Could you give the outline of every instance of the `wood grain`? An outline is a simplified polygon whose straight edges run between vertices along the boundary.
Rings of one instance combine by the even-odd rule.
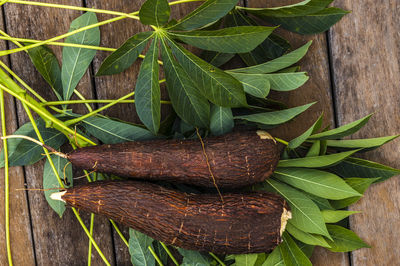
[[[28,191],[29,199],[36,261],[37,265],[79,265],[87,261],[88,239],[71,211],[67,211],[61,220],[50,208],[42,192],[34,191]],[[5,8],[7,31],[10,36],[38,39],[49,38],[67,32],[71,21],[81,14],[80,12],[23,5],[6,4]],[[11,65],[14,71],[33,88],[48,100],[55,99],[49,87],[34,68],[26,53],[11,54]],[[98,220],[94,229],[97,241],[107,258],[112,262],[114,258],[108,222],[102,223]],[[42,188],[43,161],[34,165],[25,167],[26,182],[28,188]],[[93,98],[90,76],[87,72],[77,88],[87,98]],[[20,126],[28,121],[26,114],[20,103],[18,103],[18,122]],[[92,263],[96,265],[101,264],[102,260],[94,249]],[[56,1],[61,4],[81,5],[81,1]],[[77,106],[74,111],[83,113],[85,109]],[[54,50],[60,58],[61,47],[57,47]],[[88,225],[88,215],[83,215],[84,221]],[[27,247],[18,247],[22,249]]]
[[[400,20],[398,13],[400,6],[399,1],[386,1],[378,3],[372,0],[364,1],[337,0],[336,5],[353,11],[330,31],[330,36],[332,51],[333,74],[337,104],[338,121],[341,125],[352,121],[370,113],[375,112],[374,116],[364,129],[354,137],[372,137],[400,134],[400,69],[399,65],[400,59]],[[398,265],[399,259],[397,251],[400,247],[400,229],[397,225],[400,217],[400,180],[396,177],[383,183],[372,186],[361,201],[350,208],[364,213],[352,217],[350,221],[351,228],[373,248],[358,250],[352,253],[352,265]],[[400,146],[400,139],[373,152],[366,153],[363,157],[399,168],[400,164],[399,156]]]

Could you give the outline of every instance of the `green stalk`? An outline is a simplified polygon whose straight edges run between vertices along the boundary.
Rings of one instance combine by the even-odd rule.
[[[290,144],[286,141],[276,137],[273,138],[276,140],[276,141],[281,143],[287,146]]]
[[[160,259],[151,246],[148,246],[148,248],[155,259],[160,266],[163,266],[163,264]]]
[[[10,215],[9,202],[9,172],[8,151],[8,147],[7,140],[3,138],[4,165],[4,169],[5,167],[4,174],[5,182],[4,186],[5,192],[5,220],[6,246],[8,262],[10,266],[13,266],[11,250],[10,231],[10,218],[9,213]],[[6,127],[5,108],[4,95],[3,90],[0,90],[0,103],[1,115],[2,135],[6,137]]]
[[[219,257],[214,254],[215,253],[209,252],[210,255],[222,266],[226,266],[226,265],[223,261],[218,258]]]
[[[179,264],[176,259],[172,254],[166,245],[162,242],[160,242],[160,243],[169,256],[176,266],[179,266]]]
[[[77,97],[84,101],[86,100],[85,98],[78,90],[74,89],[74,93],[78,96]],[[92,112],[93,110],[89,104],[88,103],[84,103],[87,108],[89,112]]]
[[[92,247],[92,243],[89,239],[88,257],[88,266],[92,265],[91,264]],[[89,232],[91,236],[93,236],[94,220],[94,215],[96,214],[92,213],[91,212],[90,225],[90,232]]]
[[[88,99],[90,100],[78,100],[60,101],[53,101],[47,102],[40,104],[43,106],[50,106],[68,104],[74,104],[93,103],[110,103],[116,100],[94,100]],[[135,100],[121,100],[123,101],[119,101],[119,103],[135,103]],[[171,102],[169,101],[160,100],[161,104],[171,104]]]
[[[125,238],[120,230],[116,224],[111,218],[110,221],[116,231],[120,237],[121,239],[128,248],[129,248],[129,243],[126,238]]]

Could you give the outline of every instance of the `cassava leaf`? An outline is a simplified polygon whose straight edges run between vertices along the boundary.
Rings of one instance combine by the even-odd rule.
[[[230,108],[213,105],[212,105],[211,109],[210,128],[211,133],[216,136],[225,134],[229,132],[233,129],[234,125],[234,121],[232,113],[232,111]]]
[[[135,103],[136,111],[140,119],[151,132],[156,135],[160,126],[161,114],[161,96],[159,80],[158,50],[158,38],[156,37],[153,41],[141,65],[135,89]]]
[[[264,98],[269,94],[271,85],[269,79],[263,74],[255,74],[235,73],[231,73],[231,75],[241,82],[243,86],[245,92],[255,97],[262,98]]]
[[[35,67],[42,76],[51,87],[54,92],[59,100],[62,100],[63,90],[61,79],[61,71],[58,60],[50,48],[44,45],[27,50],[29,56]]]
[[[44,157],[43,152],[43,148],[35,143],[25,139],[7,139],[8,145],[8,150],[9,166],[19,166],[30,165],[35,163]],[[57,149],[63,144],[67,141],[67,139],[64,134],[54,129],[50,128],[46,128],[45,122],[40,118],[35,121],[37,127],[41,134],[45,144],[54,148]],[[31,122],[28,122],[15,131],[13,135],[22,135],[30,137],[39,140],[32,125]],[[4,167],[4,152],[0,152],[0,167]]]
[[[169,35],[193,46],[206,50],[227,53],[242,53],[251,51],[266,39],[272,32],[275,28],[274,27],[256,26],[240,26],[234,27],[210,31],[200,30],[202,31],[176,32],[168,32]]]
[[[94,57],[96,53],[96,50],[76,47],[64,47],[62,53],[62,61],[61,76],[63,91],[63,100],[69,100],[72,95],[75,88],[85,73]],[[70,36],[66,38],[65,42],[84,45],[98,46],[100,42],[100,31],[98,27],[95,27]],[[69,32],[98,22],[96,14],[91,12],[87,12],[74,20],[73,20],[70,26]]]
[[[182,266],[209,266],[212,261],[212,259],[208,256],[206,256],[202,254],[197,251],[190,250],[186,250],[181,248],[178,248],[179,253],[183,256],[183,261],[181,265]]]
[[[281,73],[269,74],[265,74],[269,81],[271,85],[271,90],[280,91],[289,91],[294,90],[298,88],[304,84],[309,78],[306,73],[307,72],[296,72],[294,73]]]
[[[169,44],[171,45],[172,51],[190,78],[200,89],[203,95],[214,104],[225,107],[241,107],[247,105],[245,95],[242,84],[232,76],[217,68],[209,64],[188,51],[181,46],[170,40]]]
[[[292,186],[300,189],[317,196],[328,199],[332,199],[336,200],[341,199],[357,196],[363,196],[356,191],[350,186],[341,178],[331,173],[314,169],[298,168],[278,168],[274,173],[274,177]]]
[[[43,175],[43,186],[45,197],[48,203],[53,210],[61,217],[66,209],[65,202],[51,199],[50,196],[52,193],[59,192],[60,185],[56,176],[48,160],[47,159],[44,166]],[[73,181],[72,166],[67,159],[61,157],[56,155],[50,155],[53,162],[57,172],[61,180],[67,180],[69,184],[65,187],[72,187]]]
[[[307,138],[321,127],[323,120],[323,113],[310,128],[302,134],[289,142],[288,147],[288,148],[293,149],[297,148],[307,140]]]
[[[328,223],[336,223],[344,219],[353,214],[361,213],[358,211],[354,211],[336,210],[322,210],[321,212],[325,222]]]
[[[380,177],[379,182],[383,181],[387,179],[396,175],[400,175],[400,169],[397,169],[381,164],[367,160],[351,157],[330,168],[334,172],[342,177],[347,178],[355,177],[370,178],[375,178]]]
[[[235,261],[236,265],[249,266],[255,266],[256,262],[257,262],[258,254],[240,254],[235,256]]]
[[[144,234],[130,228],[129,231],[129,252],[131,256],[131,261],[133,265],[144,266],[155,266],[155,259],[151,253],[148,247],[151,246],[154,240],[148,236]]]
[[[284,160],[280,160],[278,166],[281,167],[294,167],[315,168],[319,168],[330,167],[342,161],[353,154],[359,151],[358,148],[357,150],[353,150],[345,152],[338,153],[326,155],[312,157],[308,157],[292,159]]]
[[[317,139],[321,140],[336,139],[353,134],[363,127],[368,121],[371,118],[372,114],[369,115],[356,121],[350,123],[331,130],[324,131],[320,133],[311,135],[308,139]]]
[[[363,241],[353,232],[352,231],[337,225],[327,225],[328,230],[331,235],[333,239],[333,241],[329,240],[327,240],[328,244],[332,247],[328,249],[334,252],[349,252],[358,249],[367,247],[367,248],[371,247],[368,245]]]
[[[229,72],[235,72],[252,74],[256,74],[271,73],[288,67],[294,64],[304,57],[308,50],[312,42],[311,41],[299,48],[289,53],[277,58],[262,64],[257,65],[248,67],[229,70]]]
[[[372,149],[377,148],[399,137],[400,135],[394,135],[396,136],[391,136],[375,138],[363,139],[359,139],[337,140],[326,140],[327,147],[328,146],[333,147],[350,149],[361,148]]]
[[[321,210],[335,210],[331,205],[329,201],[327,199],[316,196],[312,194],[307,193],[307,197],[309,197],[313,202],[317,204],[317,205],[320,209]]]
[[[270,253],[265,261],[262,265],[263,266],[284,266],[284,262],[281,256],[280,249],[278,245],[271,253]]]
[[[321,155],[321,142],[323,141],[317,140],[319,141],[315,141],[312,145],[307,152],[305,157],[315,157]]]
[[[131,66],[136,60],[140,54],[143,50],[146,44],[153,36],[153,32],[140,32],[131,37],[121,46],[104,60],[101,65],[96,75],[98,76],[103,75],[110,75],[119,73],[125,70]]]
[[[117,121],[105,118],[95,116],[84,119],[82,124],[85,129],[92,135],[101,141],[106,144],[111,144],[124,142],[131,141],[146,140],[151,139],[155,137],[152,133],[145,129],[141,127],[130,124]]]
[[[362,194],[363,194],[372,183],[376,182],[381,178],[344,178],[345,182],[348,184],[355,190]],[[359,196],[357,197],[353,197],[341,200],[335,200],[330,202],[331,205],[337,209],[341,209],[349,206],[352,204],[356,203],[361,197]]]
[[[146,25],[150,25],[161,26],[167,23],[169,19],[170,15],[170,7],[167,0],[146,0],[148,1],[144,2],[140,9],[139,14],[140,20],[142,24]]]
[[[291,238],[287,232],[284,232],[282,236],[283,240],[283,242],[279,246],[281,254],[282,257],[286,266],[295,266],[299,265],[306,266],[313,266],[308,258],[297,245],[293,239]]]
[[[279,182],[272,179],[267,179],[266,183],[272,187],[274,191],[278,192],[281,195],[287,200],[291,208],[292,216],[291,223],[295,226],[301,230],[305,232],[319,234],[326,236],[329,238],[329,234],[326,228],[325,223],[319,209],[317,205],[303,193],[289,186]]]
[[[212,51],[206,51],[206,50],[202,52],[201,57],[204,60],[210,64],[216,67],[220,67],[222,65],[226,63],[233,58],[235,54],[225,53],[216,52]]]
[[[210,112],[210,106],[206,98],[201,93],[193,81],[193,77],[188,75],[179,63],[175,59],[172,54],[170,47],[168,47],[164,39],[161,40],[162,46],[162,56],[164,64],[164,70],[166,78],[166,82],[169,96],[173,107],[178,116],[183,120],[188,123],[195,126],[206,128],[209,126]]]
[[[169,29],[172,30],[191,30],[203,27],[217,21],[228,13],[237,4],[238,0],[208,0],[200,6],[180,20]]]
[[[154,249],[159,258],[160,258],[161,262],[165,265],[167,265],[168,261],[168,254],[159,241],[154,241],[153,243]]]
[[[235,116],[235,119],[241,119],[249,121],[266,125],[278,125],[286,122],[292,119],[306,110],[315,103],[310,103],[312,104],[307,104],[305,105],[287,109],[278,111],[269,112],[253,114],[240,116]]]
[[[289,220],[286,226],[286,231],[295,238],[300,241],[307,244],[312,245],[316,245],[324,247],[330,247],[330,246],[322,236],[320,235],[308,233],[301,230],[291,224],[290,220]]]

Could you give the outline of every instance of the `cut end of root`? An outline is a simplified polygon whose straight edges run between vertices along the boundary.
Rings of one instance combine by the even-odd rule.
[[[65,202],[62,198],[62,197],[66,192],[67,191],[64,191],[60,192],[52,193],[50,196],[51,199],[56,200],[62,201]]]
[[[272,139],[276,144],[276,141],[268,132],[261,130],[257,130],[256,132],[258,136],[262,139]]]
[[[282,236],[282,235],[285,230],[287,223],[288,220],[292,218],[292,215],[290,211],[285,208],[283,208],[283,212],[281,217],[281,221],[280,236]]]

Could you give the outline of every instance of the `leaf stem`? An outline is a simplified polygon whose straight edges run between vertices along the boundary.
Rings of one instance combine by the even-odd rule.
[[[79,98],[83,101],[85,101],[86,100],[84,96],[76,89],[74,89],[74,92],[77,96]],[[87,108],[89,112],[92,112],[93,110],[89,104],[88,103],[84,103]]]
[[[172,254],[166,245],[162,242],[160,242],[160,243],[168,255],[174,263],[177,266],[179,266],[179,264],[176,259]]]
[[[289,142],[286,141],[276,137],[274,137],[275,140],[287,146],[289,145]]]
[[[155,259],[160,266],[163,266],[163,264],[160,259],[151,246],[148,246],[148,248]]]
[[[47,102],[40,104],[43,106],[50,106],[68,104],[74,104],[93,103],[110,103],[116,100],[101,100],[89,99],[87,100],[78,100],[60,101],[53,101]],[[124,100],[118,102],[120,103],[135,103],[135,100],[131,99],[133,100]],[[169,101],[160,100],[161,104],[171,104],[171,102]]]
[[[10,232],[10,211],[9,206],[10,208],[9,199],[9,172],[8,151],[8,147],[7,140],[3,139],[4,164],[4,182],[5,204],[5,222],[6,246],[8,262],[10,266],[13,266],[11,249]],[[2,136],[6,137],[6,128],[5,107],[4,94],[3,90],[0,90],[0,102],[1,116]]]
[[[128,248],[129,248],[129,243],[126,238],[125,238],[120,230],[116,224],[111,218],[110,221],[117,233],[120,237],[121,239]]]
[[[214,254],[215,253],[209,252],[210,255],[222,266],[226,266],[226,265],[223,261],[218,258],[219,257]]]
[[[90,227],[89,232],[91,236],[93,236],[94,220],[95,213],[91,213],[90,223]],[[88,266],[91,266],[92,244],[91,240],[89,240],[88,255]]]

